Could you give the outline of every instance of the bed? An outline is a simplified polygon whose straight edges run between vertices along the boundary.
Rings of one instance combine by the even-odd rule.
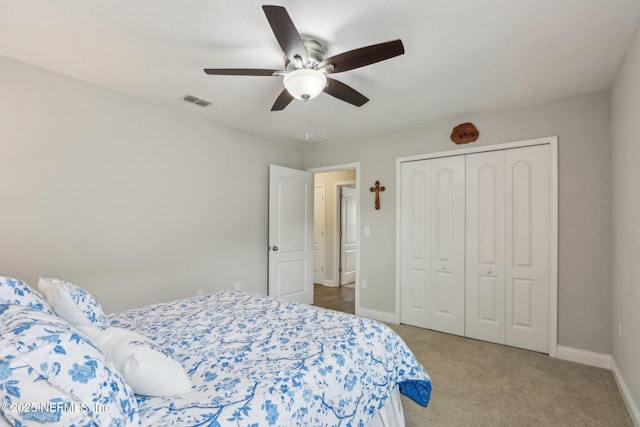
[[[109,315],[107,319],[98,319],[99,326],[95,326],[97,305],[84,313],[91,312],[89,325],[74,325],[69,333],[78,333],[89,348],[93,346],[91,329],[117,329],[131,331],[147,338],[150,345],[184,369],[190,382],[188,390],[176,396],[149,396],[125,392],[124,396],[110,401],[118,406],[118,413],[106,415],[118,417],[120,425],[249,426],[352,426],[404,425],[398,392],[427,407],[431,390],[430,377],[399,336],[384,324],[351,315],[233,290],[139,308]],[[16,307],[4,308],[0,299],[0,314],[10,324],[0,329],[3,341],[11,340],[12,328],[24,328],[24,320],[16,322]],[[0,364],[0,389],[4,402],[16,400],[7,390],[5,375]],[[162,368],[153,371],[156,377],[171,382],[170,371]],[[16,413],[3,410],[3,415],[15,425]],[[8,351],[1,347],[0,362]],[[107,394],[103,392],[99,400],[105,403]],[[108,417],[93,410],[92,416]],[[111,357],[105,357],[104,365],[109,366]],[[39,309],[31,304],[31,315]],[[95,394],[84,401],[96,401]],[[127,389],[127,383],[115,388]]]

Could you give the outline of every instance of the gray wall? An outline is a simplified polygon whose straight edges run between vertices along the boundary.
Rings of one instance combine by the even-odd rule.
[[[633,399],[636,423],[640,423],[640,412],[638,406],[640,402],[640,215],[640,141],[638,129],[640,114],[640,32],[637,32],[618,75],[612,92],[613,168],[613,283],[612,326],[613,358]],[[617,332],[620,325],[622,329],[622,336]]]
[[[371,237],[366,237],[361,233],[361,277],[368,280],[368,288],[360,290],[360,301],[363,308],[390,313],[395,312],[395,259],[396,253],[395,162],[398,157],[456,149],[449,139],[453,126],[471,120],[481,132],[479,140],[467,146],[488,145],[558,135],[559,145],[559,345],[606,354],[611,353],[611,261],[611,216],[610,203],[611,169],[610,136],[610,99],[608,90],[539,105],[505,111],[471,115],[452,119],[437,125],[359,140],[333,142],[308,148],[305,152],[305,167],[310,168],[353,162],[361,162],[361,227],[371,227]],[[376,212],[369,188],[378,179],[387,189],[381,195],[381,209]]]
[[[101,301],[108,312],[193,295],[201,288],[206,292],[233,288],[240,281],[243,289],[267,293],[267,217],[268,163],[294,167],[302,167],[302,150],[266,140],[225,127],[218,126],[175,110],[167,109],[96,86],[91,85],[0,56],[0,268],[0,274],[21,278],[34,285],[39,275],[64,278],[85,287]]]

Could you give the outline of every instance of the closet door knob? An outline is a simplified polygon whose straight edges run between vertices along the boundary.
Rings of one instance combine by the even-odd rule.
[[[443,265],[442,268],[442,270],[447,270],[447,266],[445,265]]]
[[[488,269],[487,272],[487,274],[491,274],[492,273],[492,269]]]

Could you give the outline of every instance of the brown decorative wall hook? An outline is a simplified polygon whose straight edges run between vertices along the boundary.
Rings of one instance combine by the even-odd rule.
[[[375,209],[378,210],[380,209],[380,201],[379,194],[381,191],[385,191],[385,187],[380,185],[379,181],[377,180],[374,187],[370,187],[370,192],[375,192]]]
[[[455,127],[452,132],[451,136],[451,140],[456,144],[464,144],[475,141],[479,138],[479,132],[475,126],[471,123],[464,123]]]

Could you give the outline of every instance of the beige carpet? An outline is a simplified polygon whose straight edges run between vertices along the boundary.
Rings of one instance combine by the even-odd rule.
[[[610,371],[556,359],[537,353],[402,325],[388,325],[401,335],[431,376],[433,388],[431,402],[427,408],[423,408],[406,398],[402,398],[407,427],[438,426],[550,426],[601,427],[605,426],[632,427],[632,423]]]

